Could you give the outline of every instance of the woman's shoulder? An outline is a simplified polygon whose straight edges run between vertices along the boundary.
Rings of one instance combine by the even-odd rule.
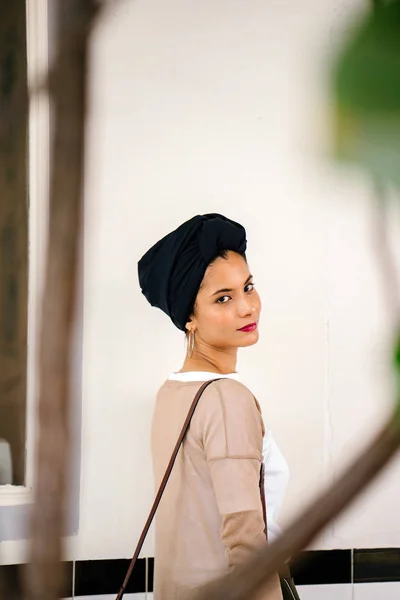
[[[204,405],[209,404],[215,406],[216,400],[221,404],[224,410],[237,412],[242,411],[247,412],[256,410],[260,413],[260,408],[253,394],[248,387],[236,379],[226,378],[223,377],[210,384],[204,393],[205,400]]]
[[[219,438],[232,455],[242,455],[260,457],[264,432],[263,420],[259,406],[251,391],[241,381],[225,378],[214,382],[208,386],[198,407],[198,413],[194,421],[203,440],[213,435]],[[242,449],[246,446],[246,452]]]
[[[254,411],[260,412],[260,408],[258,402],[249,388],[237,379],[220,376],[213,379],[204,390],[196,412],[209,411],[213,412],[218,411],[222,408],[225,411],[243,412]],[[194,398],[196,393],[204,381],[183,381],[171,379],[166,379],[162,384],[157,393],[157,400],[168,401],[175,397],[178,399],[186,398],[186,402]]]
[[[220,377],[217,381],[213,382],[219,392],[219,393],[227,397],[231,395],[238,396],[242,398],[253,399],[255,398],[249,388],[243,383],[237,379]]]

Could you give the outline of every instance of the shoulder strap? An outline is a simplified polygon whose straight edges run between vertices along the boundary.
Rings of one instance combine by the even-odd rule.
[[[263,459],[262,459],[261,463],[260,472],[260,477],[259,484],[261,500],[262,505],[263,517],[265,528],[265,535],[268,542],[267,518],[266,504],[265,487],[265,467]]]
[[[159,488],[149,515],[139,540],[123,583],[117,596],[116,600],[120,600],[122,599],[132,572],[154,517],[169,478],[181,445],[197,405],[204,391],[211,383],[222,378],[217,378],[203,383],[197,392],[194,398],[179,436]]]

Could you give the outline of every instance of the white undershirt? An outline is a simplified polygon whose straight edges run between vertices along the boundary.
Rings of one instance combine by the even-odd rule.
[[[277,514],[283,503],[284,498],[289,479],[289,469],[286,461],[275,441],[270,430],[266,430],[263,442],[263,460],[265,467],[265,491],[267,511],[268,538],[270,541],[276,538],[282,531],[275,521]],[[172,373],[167,379],[185,382],[204,381],[216,378],[216,373],[201,371],[190,371],[192,372]],[[224,374],[223,377],[241,381],[237,373]]]

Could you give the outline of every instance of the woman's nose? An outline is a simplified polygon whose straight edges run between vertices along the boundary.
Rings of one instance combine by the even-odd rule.
[[[252,302],[247,298],[245,296],[240,302],[238,308],[238,312],[240,316],[245,316],[250,315],[254,313],[256,309]]]

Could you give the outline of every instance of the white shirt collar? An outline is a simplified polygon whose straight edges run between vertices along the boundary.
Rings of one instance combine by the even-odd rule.
[[[177,381],[186,382],[206,381],[220,377],[234,379],[240,381],[239,373],[220,374],[212,372],[200,371],[190,371],[188,372],[176,373],[174,372],[169,375],[168,379]]]

